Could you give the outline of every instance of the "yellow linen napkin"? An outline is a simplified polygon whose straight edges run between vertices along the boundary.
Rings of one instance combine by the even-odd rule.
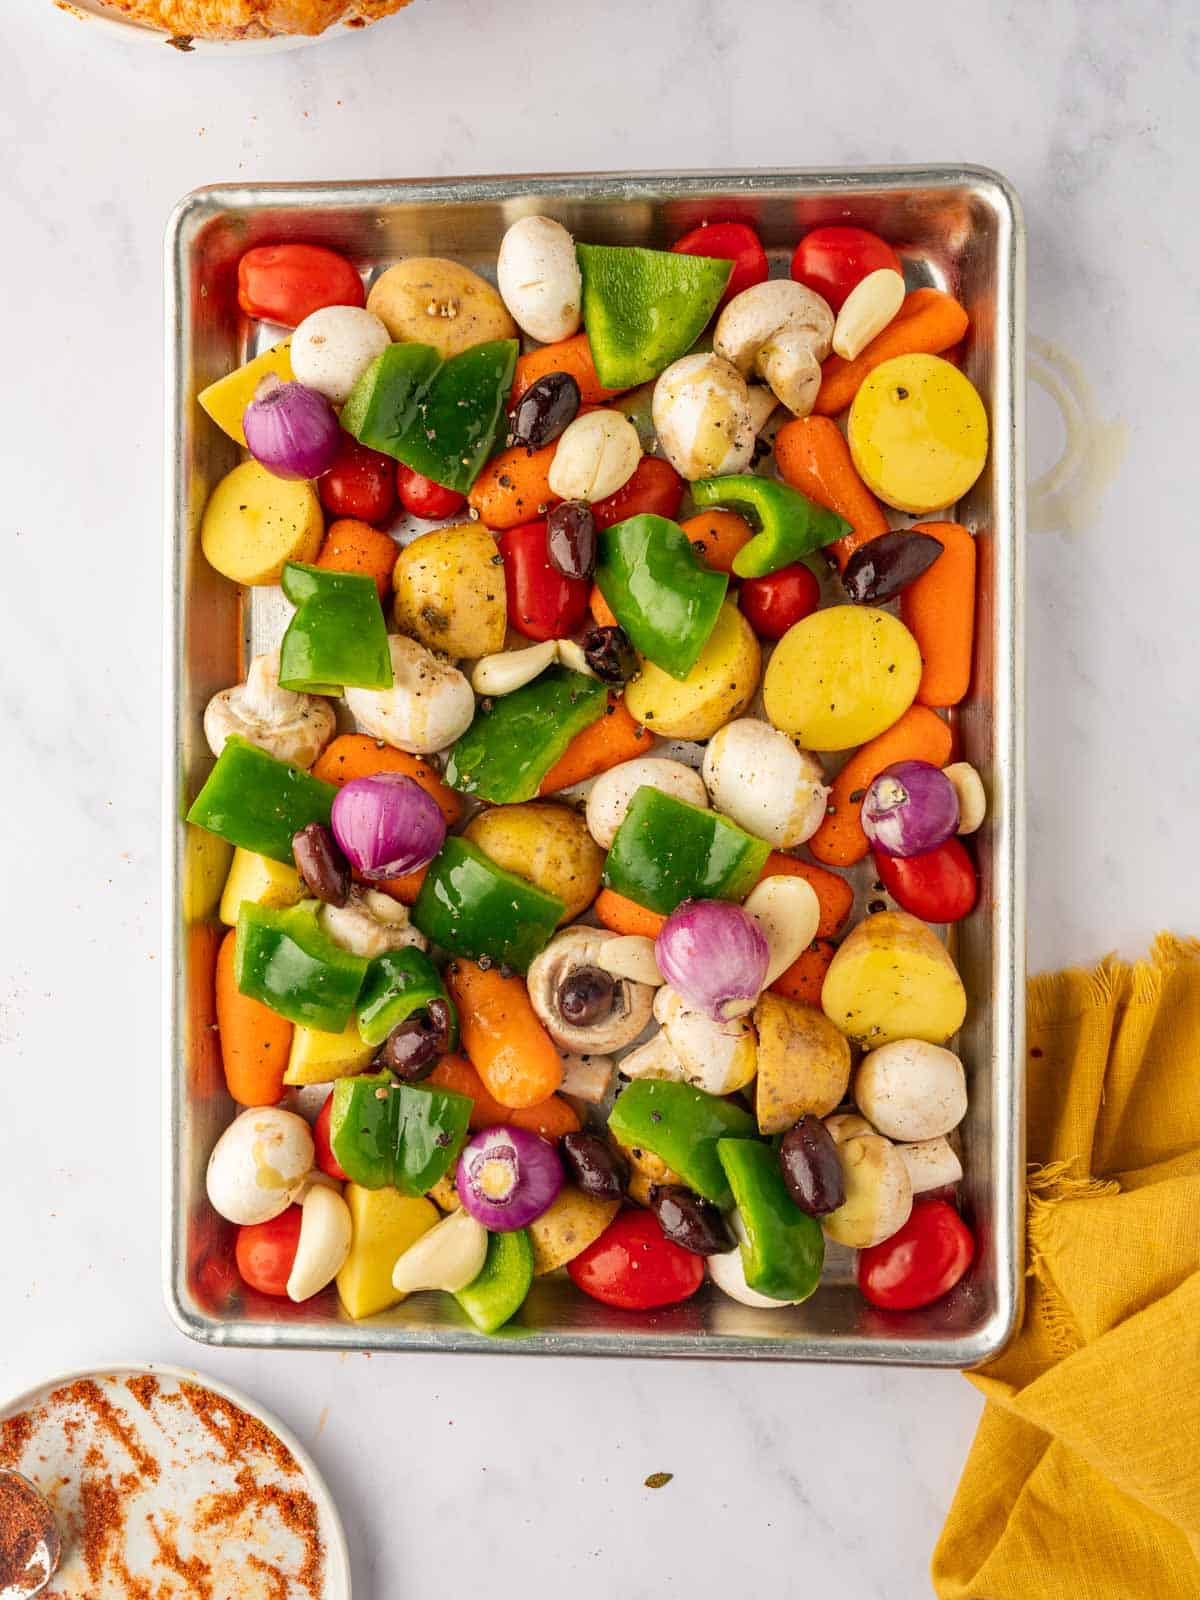
[[[940,1600],[1200,1600],[1200,943],[1160,934],[1149,960],[1130,965],[1109,958],[1094,972],[1074,970],[1031,979],[1028,994],[1028,1283],[1024,1324],[1003,1355],[968,1377],[989,1400],[931,1565]]]

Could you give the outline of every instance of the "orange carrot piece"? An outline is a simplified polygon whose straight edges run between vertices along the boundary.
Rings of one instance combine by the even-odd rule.
[[[862,802],[866,789],[884,768],[902,760],[923,760],[940,767],[946,763],[951,749],[951,732],[948,724],[926,707],[914,704],[891,727],[853,753],[835,778],[829,798],[829,811],[814,835],[807,842],[809,851],[821,862],[845,867],[865,857],[870,846],[861,825]]]
[[[532,1106],[514,1109],[503,1105],[489,1093],[476,1069],[463,1056],[451,1055],[441,1059],[428,1080],[432,1084],[465,1095],[474,1102],[469,1124],[471,1130],[476,1131],[501,1124],[511,1124],[534,1132],[551,1141],[580,1128],[580,1119],[570,1105],[556,1094]]]
[[[542,780],[539,794],[553,793],[600,774],[623,762],[649,753],[656,742],[654,736],[631,716],[621,698],[610,695],[606,713],[583,729],[572,739],[563,754]]]
[[[835,424],[827,417],[811,416],[791,421],[779,429],[775,439],[775,459],[784,480],[819,505],[846,518],[854,531],[827,547],[841,571],[854,550],[888,530],[887,517],[856,471],[845,439]]]
[[[850,405],[864,379],[883,362],[897,356],[916,353],[939,354],[957,343],[966,333],[969,323],[967,312],[956,299],[940,290],[928,287],[915,290],[907,296],[895,318],[851,361],[831,354],[823,364],[821,385],[814,408],[817,414],[828,416],[836,415]]]
[[[611,931],[624,935],[635,935],[655,938],[666,921],[666,917],[640,905],[608,888],[601,890],[592,908],[601,924]]]
[[[917,641],[924,664],[916,699],[922,706],[947,707],[957,704],[967,693],[971,674],[975,611],[976,548],[974,539],[962,525],[949,522],[916,523],[911,531],[929,534],[943,545],[943,553],[919,578],[902,591],[900,616]]]
[[[537,520],[559,499],[550,489],[548,475],[557,445],[556,441],[537,450],[524,446],[514,446],[503,451],[487,463],[469,492],[468,503],[486,527],[496,530],[503,530]]]
[[[539,348],[518,357],[510,405],[514,404],[531,385],[550,372],[559,371],[570,373],[579,386],[582,406],[594,405],[612,397],[621,391],[604,388],[599,381],[586,332],[581,332],[569,338]]]
[[[231,1097],[243,1106],[268,1106],[277,1103],[283,1092],[283,1079],[288,1061],[294,1025],[256,999],[242,994],[237,985],[234,965],[236,930],[230,930],[223,940],[217,958],[215,986],[217,1022],[226,1083]]]
[[[331,523],[315,563],[320,568],[369,576],[375,579],[381,602],[385,602],[391,588],[393,571],[399,551],[395,541],[386,533],[366,522],[352,518],[341,518]]]
[[[854,890],[846,880],[827,869],[778,851],[771,851],[760,875],[760,880],[774,875],[801,876],[810,884],[817,896],[820,914],[816,937],[823,939],[833,938],[845,924],[853,904]]]
[[[597,585],[593,585],[589,598],[589,608],[593,618],[597,625],[603,627],[618,626],[617,619]]]
[[[561,1084],[563,1071],[560,1054],[533,1009],[524,983],[519,976],[503,976],[498,968],[485,969],[466,959],[456,959],[446,968],[445,983],[458,1011],[462,1046],[490,1094],[505,1107],[516,1109],[531,1107],[547,1099]]]
[[[355,779],[383,772],[398,773],[411,777],[436,800],[449,826],[454,826],[462,816],[464,804],[462,797],[443,782],[436,768],[422,758],[400,750],[363,734],[344,734],[334,738],[311,768],[313,776],[339,787]]]
[[[679,524],[698,553],[711,569],[731,575],[733,559],[738,552],[754,535],[754,531],[741,515],[725,510],[713,509],[694,516]]]
[[[836,946],[827,939],[817,938],[780,976],[770,987],[772,992],[805,1004],[819,1007],[824,979],[836,951]]]

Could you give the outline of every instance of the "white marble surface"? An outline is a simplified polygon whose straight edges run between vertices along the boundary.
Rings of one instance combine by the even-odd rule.
[[[449,1592],[634,1597],[817,1594],[902,1600],[928,1594],[927,1562],[978,1413],[975,1395],[958,1376],[869,1371],[415,1357],[390,1361],[196,1350],[169,1327],[158,1290],[160,239],[170,205],[191,186],[217,180],[421,175],[544,169],[973,161],[1000,167],[1023,193],[1030,232],[1030,327],[1082,363],[1102,420],[1124,422],[1125,460],[1076,533],[1032,532],[1029,551],[1030,943],[1035,967],[1141,947],[1157,927],[1197,930],[1192,820],[1197,809],[1194,470],[1198,393],[1185,328],[1193,316],[1200,41],[1186,0],[971,7],[763,3],[420,0],[399,20],[298,53],[239,60],[117,46],[39,0],[8,0],[0,97],[4,336],[0,743],[4,774],[0,960],[0,1307],[0,1392],[11,1392],[50,1371],[124,1356],[183,1360],[250,1388],[312,1442],[344,1506],[364,1600],[432,1600]],[[1031,411],[1034,470],[1054,457],[1059,424],[1035,391]],[[656,1469],[676,1474],[658,1493],[642,1486]]]

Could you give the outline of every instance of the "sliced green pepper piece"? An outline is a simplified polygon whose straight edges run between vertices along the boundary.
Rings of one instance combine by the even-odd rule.
[[[448,1008],[451,1021],[449,1052],[456,1050],[458,1037],[457,1014],[434,965],[422,951],[410,946],[381,954],[370,961],[357,1006],[357,1023],[359,1034],[364,1043],[374,1046],[381,1045],[394,1028],[435,999],[443,1000]]]
[[[466,1137],[473,1101],[455,1091],[397,1083],[391,1072],[339,1079],[334,1086],[330,1123],[330,1143],[334,1156],[352,1181],[370,1190],[392,1185],[404,1196],[424,1195],[443,1177],[456,1160]]]
[[[713,631],[728,585],[728,576],[706,567],[682,529],[668,518],[642,513],[601,531],[595,577],[602,594],[638,652],[678,680],[686,679]]]
[[[290,865],[294,864],[291,840],[295,833],[313,821],[329,826],[336,788],[285,762],[280,761],[239,736],[231,734],[185,819],[245,849]]]
[[[367,446],[391,455],[441,485],[466,494],[495,447],[505,421],[518,350],[516,340],[503,340],[481,343],[444,362],[433,347],[407,343],[390,345],[360,376],[341,414],[341,425]]]
[[[542,780],[577,734],[606,712],[607,690],[599,680],[556,665],[516,691],[480,705],[472,723],[451,750],[444,776],[449,786],[497,804],[522,801],[536,797]]]
[[[300,563],[286,563],[280,582],[285,595],[297,608],[284,635],[281,647],[279,682],[282,688],[299,692],[339,695],[344,686],[378,689],[392,688],[393,676],[386,626],[376,581],[369,576],[323,569]]]
[[[531,1240],[526,1229],[490,1235],[484,1267],[476,1278],[464,1289],[456,1292],[455,1298],[477,1328],[490,1335],[511,1319],[523,1303],[532,1285],[534,1260]]]
[[[731,1100],[716,1097],[686,1084],[650,1079],[633,1081],[618,1097],[609,1119],[609,1129],[620,1144],[629,1149],[646,1149],[658,1156],[698,1193],[723,1208],[733,1203],[730,1186],[718,1156],[718,1140],[750,1138],[756,1127],[754,1116]]]
[[[578,244],[576,250],[583,280],[583,316],[599,381],[607,388],[621,390],[649,381],[687,351],[708,323],[729,280],[733,265],[727,260],[633,247]]]
[[[305,901],[294,907],[273,909],[245,900],[240,907],[235,947],[235,975],[239,992],[257,1000],[297,1024],[330,1033],[341,1033],[351,1021],[369,962],[337,945],[321,928],[317,920],[317,901]]]
[[[646,785],[636,791],[611,846],[604,869],[604,885],[639,904],[667,916],[686,898],[743,900],[757,882],[771,848],[720,814],[691,804]]]
[[[759,530],[734,556],[733,571],[740,578],[761,577],[798,561],[851,532],[850,524],[836,513],[819,506],[801,492],[777,480],[746,474],[696,481],[689,487],[696,507],[729,506],[742,513],[748,512]]]
[[[760,1293],[782,1301],[802,1301],[811,1295],[819,1284],[824,1260],[824,1237],[818,1220],[799,1209],[788,1194],[773,1146],[753,1140],[724,1137],[718,1141],[717,1152],[747,1236],[741,1247],[746,1284]]]
[[[437,945],[455,954],[475,959],[486,957],[524,972],[553,935],[566,910],[564,902],[490,860],[477,846],[462,837],[452,836],[429,867],[412,912],[412,922]]]

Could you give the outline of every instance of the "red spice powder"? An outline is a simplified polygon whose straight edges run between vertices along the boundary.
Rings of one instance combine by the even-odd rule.
[[[84,1407],[90,1411],[96,1423],[124,1447],[142,1475],[151,1480],[157,1480],[160,1474],[159,1464],[125,1423],[97,1383],[90,1379],[83,1379],[52,1392],[50,1402],[65,1404],[73,1403]]]
[[[238,1490],[213,1496],[207,1510],[199,1520],[199,1526],[207,1527],[234,1522],[251,1510],[273,1509],[283,1524],[303,1542],[304,1558],[295,1580],[317,1600],[321,1600],[324,1564],[324,1549],[319,1533],[319,1519],[315,1501],[304,1491],[289,1491],[272,1484],[258,1485],[250,1468],[245,1468],[237,1474]]]
[[[0,1476],[0,1592],[24,1593],[49,1577],[49,1567],[44,1546],[42,1566],[36,1573],[29,1565],[45,1536],[44,1523],[22,1481],[6,1476]]]
[[[221,1447],[228,1461],[235,1464],[254,1455],[265,1456],[289,1474],[298,1474],[300,1469],[291,1453],[273,1431],[232,1402],[205,1388],[184,1382],[180,1389],[197,1418]]]
[[[33,1431],[33,1419],[29,1412],[20,1412],[0,1423],[0,1466],[11,1467],[19,1460]]]
[[[150,1411],[153,1403],[159,1392],[160,1387],[159,1380],[151,1374],[141,1374],[125,1379],[125,1387],[145,1410]]]

